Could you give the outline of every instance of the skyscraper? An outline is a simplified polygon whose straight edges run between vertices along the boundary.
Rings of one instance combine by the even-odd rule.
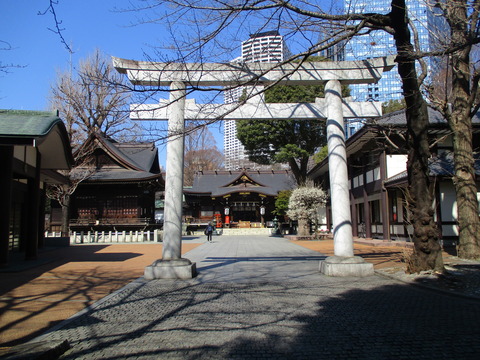
[[[287,57],[288,51],[285,45],[283,37],[276,31],[269,31],[250,35],[249,39],[242,42],[242,55],[231,62],[281,62]],[[243,146],[237,137],[236,124],[235,120],[226,120],[224,123],[224,141],[225,169],[230,170],[235,170],[239,168],[260,168],[263,166],[250,162]],[[227,103],[237,102],[246,88],[244,87],[239,87],[224,91],[224,102]]]
[[[438,37],[444,27],[443,22],[443,18],[435,15],[435,9],[429,6],[428,1],[408,0],[406,2],[409,12],[410,19],[412,20],[418,32],[421,49],[424,51],[429,51],[433,49],[438,42]],[[393,36],[382,30],[372,32],[367,35],[354,37],[347,43],[345,56],[346,60],[359,60],[396,54],[396,49],[394,43]],[[397,100],[402,98],[402,84],[396,68],[384,73],[380,81],[375,84],[351,85],[351,94],[354,99],[358,101],[364,101],[368,100],[381,101]],[[391,11],[391,0],[344,0],[344,8],[346,13],[350,12],[363,13],[381,13],[385,14]],[[432,67],[431,61],[426,59],[427,65],[430,71]]]
[[[250,35],[249,39],[242,42],[242,60],[245,62],[279,62],[284,60],[285,46],[282,36],[276,31],[269,31]]]

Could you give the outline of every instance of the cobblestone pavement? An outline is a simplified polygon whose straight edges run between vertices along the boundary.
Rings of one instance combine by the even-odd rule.
[[[458,297],[419,288],[377,275],[365,278],[332,278],[318,274],[319,253],[299,246],[281,238],[257,237],[216,237],[213,244],[205,244],[187,253],[186,257],[197,262],[199,277],[187,281],[157,280],[146,282],[140,279],[98,302],[89,310],[78,315],[37,340],[68,340],[72,348],[63,355],[64,359],[478,359],[480,354],[480,304],[477,300]]]

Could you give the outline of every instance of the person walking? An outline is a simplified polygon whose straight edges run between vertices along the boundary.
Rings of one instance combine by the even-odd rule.
[[[205,235],[207,236],[207,240],[208,242],[212,242],[213,227],[214,226],[210,223],[209,222],[205,230]]]

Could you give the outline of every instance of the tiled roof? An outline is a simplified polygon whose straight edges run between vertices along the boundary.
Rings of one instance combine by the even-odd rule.
[[[41,170],[63,170],[70,169],[73,160],[70,142],[64,123],[58,116],[56,112],[26,111],[21,110],[0,110],[0,144],[10,146],[34,146],[39,152],[42,158],[41,163]]]
[[[205,171],[198,173],[194,180],[194,183],[191,189],[185,189],[185,192],[209,195],[213,197],[218,196],[222,196],[233,193],[244,192],[255,192],[271,196],[276,196],[280,190],[288,190],[294,188],[295,182],[291,174],[286,171]]]
[[[47,135],[56,124],[63,123],[56,112],[24,111],[22,110],[0,110],[0,136],[27,137],[37,136],[39,137]]]
[[[124,170],[126,171],[98,171],[88,178],[88,181],[111,181],[115,182],[128,181],[143,181],[162,177],[161,174],[155,174],[150,172],[144,171]]]
[[[364,126],[346,140],[346,145],[347,155],[355,153],[361,149],[365,143],[378,136],[377,129],[383,129],[394,128],[406,131],[406,126],[407,128],[405,110],[403,109],[390,113],[386,114],[380,117],[367,122]],[[430,107],[428,107],[429,120],[432,133],[436,132],[449,132],[448,124],[441,113]],[[328,171],[328,157],[321,162],[315,165],[309,172],[309,176],[313,177],[321,175]],[[480,131],[480,112],[476,112],[478,113],[473,117],[472,122],[475,125],[473,130],[477,135]]]
[[[106,167],[96,171],[93,175],[88,178],[87,182],[120,182],[143,181],[155,179],[163,180],[160,170],[158,159],[158,150],[152,143],[118,143],[108,139],[99,135],[94,135],[97,141],[97,147],[103,150],[109,157],[113,159],[116,164],[119,164],[117,168]],[[93,142],[95,139],[91,139]]]
[[[147,171],[160,172],[158,164],[158,149],[151,143],[118,143],[97,135],[98,140],[101,142],[105,151],[111,156],[128,168]]]
[[[397,126],[401,125],[406,126],[406,117],[405,110],[402,109],[391,113],[386,114],[379,118],[373,121],[375,123],[379,125],[388,126]],[[441,113],[430,107],[428,107],[429,124],[433,126],[438,124],[447,125],[446,121]]]
[[[145,170],[156,172],[160,172],[159,166],[158,155],[158,151],[153,143],[126,143],[116,143],[115,145],[117,149],[127,156],[139,167]]]

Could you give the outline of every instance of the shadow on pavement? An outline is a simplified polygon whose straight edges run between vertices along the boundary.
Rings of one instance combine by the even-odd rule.
[[[89,358],[117,359],[126,358],[230,359],[394,359],[477,359],[480,352],[480,308],[477,301],[456,298],[401,284],[381,285],[383,280],[349,279],[319,279],[319,283],[223,283],[191,285],[187,283],[151,281],[130,289],[102,304],[91,312],[77,318],[47,337],[54,339],[68,339],[73,348],[65,354],[64,359]]]
[[[52,248],[40,250],[37,260],[24,260],[22,253],[16,254],[11,260],[8,267],[4,268],[0,268],[0,274],[5,273],[8,275],[2,275],[2,280],[0,283],[0,295],[1,295],[28,282],[44,273],[70,262],[121,262],[143,255],[136,253],[99,253],[110,245],[89,245],[87,246],[74,246],[66,248]]]

